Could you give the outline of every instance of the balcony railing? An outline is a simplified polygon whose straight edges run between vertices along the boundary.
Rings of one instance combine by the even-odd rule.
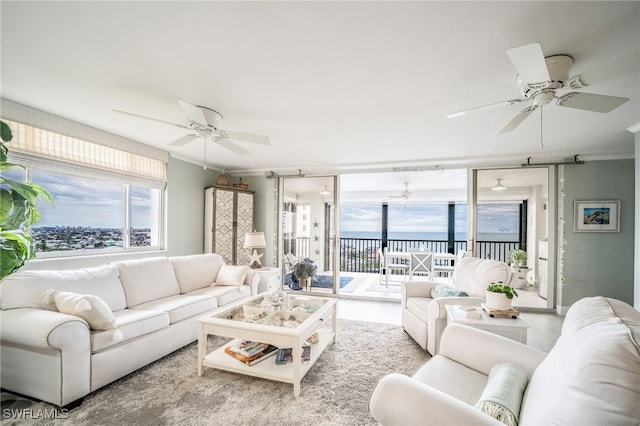
[[[378,250],[381,246],[382,239],[340,238],[339,253],[339,270],[343,272],[358,272],[377,273],[379,269],[379,259]],[[476,257],[501,260],[508,263],[509,255],[512,251],[520,248],[520,242],[490,241],[476,241]],[[448,242],[444,240],[399,240],[389,239],[387,250],[403,252],[422,248],[441,253],[447,253]],[[299,257],[310,257],[310,240],[307,236],[285,240],[286,252],[292,253]],[[467,250],[467,240],[455,240],[454,245],[454,254]]]
[[[379,272],[379,259],[378,250],[381,246],[381,239],[340,238],[340,251],[339,255],[340,271],[347,272]],[[519,242],[489,241],[477,241],[476,246],[476,256],[482,258],[490,258],[507,262],[510,252],[520,247]],[[447,252],[448,242],[444,240],[388,240],[388,251],[408,251],[423,248],[436,252]],[[463,250],[467,250],[467,242],[463,240],[454,241],[454,255]]]

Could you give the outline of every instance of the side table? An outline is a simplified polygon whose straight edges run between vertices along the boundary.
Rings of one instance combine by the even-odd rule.
[[[475,306],[447,305],[446,307],[448,324],[455,323],[462,324],[494,333],[506,337],[524,344],[527,344],[527,331],[530,325],[520,318],[492,318],[479,306]],[[480,314],[480,318],[470,318],[466,315],[469,312]],[[471,311],[466,309],[474,309]]]
[[[260,268],[252,269],[256,273],[260,275],[260,281],[258,285],[258,294],[265,292],[271,292],[277,289],[281,284],[281,276],[280,269],[276,267],[264,267]]]

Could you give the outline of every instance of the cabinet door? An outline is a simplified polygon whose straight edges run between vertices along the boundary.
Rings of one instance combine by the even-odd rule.
[[[234,264],[234,192],[217,189],[215,191],[214,227],[213,246],[213,252],[221,255],[224,260],[227,264]]]
[[[248,193],[238,192],[237,194],[236,223],[236,265],[246,265],[250,263],[250,250],[243,248],[246,233],[253,231],[253,193]]]

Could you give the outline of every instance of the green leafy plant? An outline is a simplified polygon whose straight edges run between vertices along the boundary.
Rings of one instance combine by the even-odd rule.
[[[513,299],[514,296],[518,298],[518,294],[516,290],[510,286],[504,285],[502,281],[498,281],[497,283],[491,282],[487,288],[488,291],[498,293],[504,293],[508,299]]]
[[[292,274],[296,276],[300,280],[305,280],[312,277],[316,274],[317,270],[317,266],[310,258],[305,258],[300,260],[295,264],[293,265],[292,270]]]
[[[18,182],[0,175],[0,280],[21,267],[29,260],[35,258],[35,249],[32,237],[27,233],[27,228],[40,220],[40,214],[36,202],[43,199],[53,204],[53,196],[38,184],[26,182]],[[10,127],[4,122],[0,121],[0,135],[2,140],[0,144],[0,173],[3,173],[15,167],[24,168],[20,165],[7,162],[8,149],[6,145],[13,137]]]
[[[527,252],[523,250],[519,249],[515,250],[510,253],[510,260],[512,265],[517,265],[526,266],[527,260]]]

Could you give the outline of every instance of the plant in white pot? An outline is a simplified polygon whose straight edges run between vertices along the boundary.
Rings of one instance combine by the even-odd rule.
[[[490,283],[486,291],[486,300],[485,304],[489,309],[506,311],[511,309],[512,300],[514,296],[518,298],[518,294],[516,290],[510,286],[504,285],[502,281],[498,281],[497,283]]]
[[[514,267],[526,267],[527,263],[527,252],[523,250],[519,249],[518,249],[511,252],[510,255],[511,266]]]

